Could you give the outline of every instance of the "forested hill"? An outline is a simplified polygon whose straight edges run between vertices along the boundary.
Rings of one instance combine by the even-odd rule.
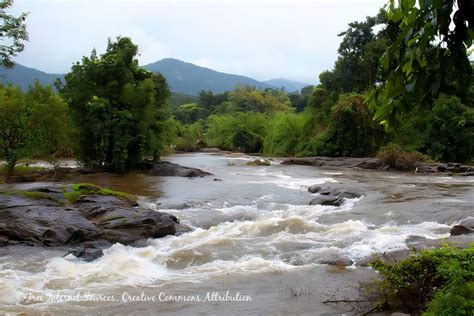
[[[284,87],[286,92],[295,92],[308,85],[298,82],[285,79],[274,79],[263,82],[244,76],[224,73],[175,59],[168,58],[143,66],[143,67],[154,72],[159,72],[165,76],[172,91],[176,93],[182,93],[190,95],[197,95],[201,90],[210,91],[214,93],[220,93],[234,90],[236,86],[243,85],[254,86],[261,89],[270,88],[279,88]],[[63,78],[64,74],[51,74],[32,68],[18,64],[12,69],[8,69],[0,68],[0,82],[5,83],[12,83],[20,86],[24,91],[37,80],[43,84],[53,84],[57,77]]]
[[[208,68],[202,67],[176,59],[166,58],[154,63],[148,64],[143,67],[154,72],[159,72],[166,77],[172,91],[184,93],[192,95],[196,95],[202,90],[210,90],[215,93],[220,93],[233,90],[237,85],[245,85],[254,86],[262,89],[275,87],[269,84],[261,82],[251,78],[239,75],[229,74],[216,71]]]
[[[34,81],[37,80],[43,84],[53,84],[57,78],[62,78],[65,76],[62,74],[54,74],[48,73],[32,68],[31,68],[18,64],[17,63],[13,69],[7,69],[0,67],[0,83],[11,83],[15,85],[19,85],[22,90],[27,90],[30,85],[33,85]]]

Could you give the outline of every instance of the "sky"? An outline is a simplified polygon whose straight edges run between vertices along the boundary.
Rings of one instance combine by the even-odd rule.
[[[72,64],[91,52],[94,47],[99,54],[105,50],[108,37],[129,36],[139,47],[139,63],[143,65],[171,57],[219,71],[247,76],[260,80],[283,78],[316,84],[319,73],[332,68],[337,56],[337,49],[341,39],[337,34],[345,30],[348,23],[376,14],[387,0],[219,0],[176,0],[172,1],[146,0],[15,0],[13,7],[9,12],[16,15],[28,11],[27,26],[30,38],[23,52],[16,57],[15,62],[50,73],[67,73]]]

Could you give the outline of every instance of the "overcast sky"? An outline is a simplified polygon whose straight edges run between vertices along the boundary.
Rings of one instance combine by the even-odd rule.
[[[30,12],[27,23],[30,39],[24,51],[15,59],[18,63],[52,73],[63,73],[69,70],[73,62],[80,60],[83,55],[89,55],[94,46],[100,54],[104,51],[108,37],[130,36],[139,47],[140,54],[139,59],[142,65],[168,57],[172,57],[220,71],[244,75],[263,80],[274,78],[286,78],[314,84],[320,72],[331,68],[336,58],[340,38],[336,35],[347,28],[347,23],[373,15],[385,4],[387,0],[286,0],[260,0],[248,1],[230,0],[199,1],[95,0],[16,0],[11,12],[17,14],[24,11]]]

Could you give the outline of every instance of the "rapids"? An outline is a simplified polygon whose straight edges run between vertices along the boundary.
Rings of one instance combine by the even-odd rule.
[[[213,176],[193,179],[174,177],[153,177],[133,175],[96,178],[84,175],[81,180],[140,195],[143,207],[174,214],[184,223],[193,227],[193,231],[182,235],[150,240],[145,248],[135,248],[116,244],[106,250],[104,256],[92,262],[85,262],[58,249],[15,247],[0,248],[0,312],[105,313],[141,314],[170,313],[187,314],[226,311],[231,314],[289,313],[314,314],[344,313],[344,308],[321,303],[335,295],[346,298],[359,295],[358,284],[377,277],[369,268],[356,267],[357,262],[371,254],[407,248],[406,239],[418,237],[437,239],[447,237],[452,225],[472,215],[474,200],[474,179],[467,177],[447,177],[401,173],[279,165],[279,160],[272,160],[271,166],[246,166],[253,157],[241,155],[183,154],[167,157],[170,161],[212,172]],[[363,192],[362,198],[349,200],[340,207],[308,205],[312,195],[306,189],[313,184],[357,189]],[[332,258],[344,258],[354,263],[352,267],[340,270],[320,263]],[[218,301],[203,301],[212,291],[219,291]]]

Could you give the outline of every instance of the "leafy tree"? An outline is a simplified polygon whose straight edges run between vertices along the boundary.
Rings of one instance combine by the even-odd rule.
[[[327,133],[321,135],[322,145],[320,154],[332,156],[347,156],[364,157],[373,155],[379,146],[383,136],[383,131],[378,124],[373,121],[373,113],[366,105],[363,96],[355,94],[350,94],[346,95],[342,95],[334,107],[330,124]]]
[[[6,10],[12,6],[14,0],[0,0],[0,65],[11,69],[14,65],[12,58],[25,49],[23,42],[28,40],[28,35],[25,22],[27,13],[23,13],[17,17],[7,14]]]
[[[445,161],[464,162],[473,158],[474,154],[474,108],[467,108],[457,97],[442,95],[435,102],[429,117],[428,140],[425,150],[433,159]]]
[[[51,87],[44,87],[36,82],[34,86],[30,88],[27,93],[23,93],[19,87],[7,86],[0,85],[0,137],[1,155],[7,161],[8,175],[12,175],[18,159],[28,156],[34,155],[48,158],[53,162],[55,157],[63,153],[65,149],[69,148],[67,107],[60,97],[54,93]]]
[[[344,93],[357,92],[362,92],[373,87],[380,78],[379,65],[379,60],[386,48],[388,43],[393,35],[393,26],[387,23],[386,12],[381,10],[377,16],[373,17],[367,17],[366,21],[349,23],[349,29],[337,35],[344,37],[343,38],[338,50],[339,55],[333,70],[323,72],[319,75],[321,87],[331,91],[336,91]],[[375,31],[375,26],[385,25],[383,29],[377,33]]]
[[[291,112],[292,110],[290,101],[285,93],[279,90],[269,89],[264,91],[255,89],[254,87],[244,86],[235,89],[230,95],[230,101],[233,102],[240,111],[252,111],[264,113],[274,113],[278,111],[284,111]]]
[[[303,111],[308,104],[308,101],[312,93],[314,86],[308,85],[310,86],[303,87],[299,93],[298,92],[289,94],[288,96],[292,105],[296,110],[298,112],[299,112]]]
[[[73,65],[72,71],[65,76],[65,86],[61,88],[61,92],[71,106],[72,118],[78,130],[78,145],[77,156],[85,165],[104,168],[114,171],[121,171],[137,167],[142,160],[148,155],[158,158],[164,148],[166,131],[166,121],[170,114],[166,102],[169,96],[169,91],[164,77],[157,73],[153,74],[138,66],[138,62],[135,58],[138,47],[132,43],[131,39],[118,37],[115,42],[109,40],[106,52],[98,57],[94,49],[90,57],[83,57],[82,62]]]
[[[227,92],[217,94],[213,94],[213,92],[209,90],[210,91],[206,91],[202,90],[199,94],[199,103],[201,107],[207,111],[207,113],[211,113],[214,112],[215,108],[223,102],[224,102],[228,100],[229,93]]]
[[[175,115],[176,119],[186,124],[190,124],[195,122],[198,120],[201,108],[200,108],[199,104],[195,103],[186,103],[188,104],[183,104],[178,107],[175,111]]]
[[[399,27],[398,36],[389,46],[381,60],[388,77],[373,93],[369,98],[369,102],[376,110],[376,118],[384,122],[388,119],[394,119],[399,112],[405,112],[419,104],[430,107],[435,99],[442,93],[458,96],[463,102],[468,96],[472,70],[469,62],[467,50],[471,47],[474,31],[474,3],[470,0],[447,0],[423,1],[407,0],[400,1],[390,0],[388,19]]]

